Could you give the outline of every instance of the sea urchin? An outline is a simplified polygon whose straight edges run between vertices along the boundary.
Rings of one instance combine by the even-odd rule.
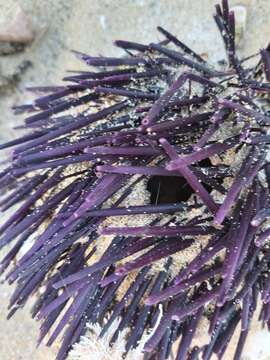
[[[258,304],[262,324],[270,329],[270,290],[269,209],[270,165],[268,161],[269,137],[270,47],[260,51],[260,59],[255,66],[246,66],[248,59],[239,59],[235,51],[235,18],[226,0],[222,0],[222,6],[216,5],[215,20],[225,44],[228,61],[216,69],[165,29],[157,28],[166,40],[146,45],[120,40],[114,43],[127,53],[123,58],[95,57],[75,52],[80,59],[99,71],[74,72],[64,79],[68,84],[56,87],[32,87],[27,90],[41,94],[32,104],[15,107],[15,113],[28,113],[23,127],[27,134],[0,146],[2,150],[13,146],[10,164],[0,175],[0,186],[6,194],[1,201],[2,210],[16,208],[0,229],[0,247],[13,243],[1,263],[1,269],[9,283],[17,282],[17,287],[10,300],[10,317],[34,294],[36,300],[31,315],[41,320],[39,343],[46,337],[49,346],[63,333],[57,359],[65,359],[73,345],[87,332],[99,328],[97,338],[106,338],[112,347],[120,337],[124,343],[120,357],[127,358],[138,346],[145,359],[168,359],[172,352],[174,359],[210,359],[214,353],[221,359],[237,326],[241,324],[241,332],[234,359],[240,358],[249,330],[250,321]],[[194,340],[202,319],[209,325],[209,344],[198,345]]]

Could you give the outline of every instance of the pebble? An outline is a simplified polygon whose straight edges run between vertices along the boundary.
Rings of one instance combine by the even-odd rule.
[[[32,42],[34,38],[34,34],[33,30],[32,25],[29,19],[26,15],[23,9],[18,5],[12,12],[11,16],[5,16],[5,20],[0,23],[0,42],[7,43],[11,43],[28,44]]]

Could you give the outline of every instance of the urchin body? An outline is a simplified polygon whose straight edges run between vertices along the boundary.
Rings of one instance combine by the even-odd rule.
[[[235,32],[234,15],[224,0],[222,8],[217,5],[215,19],[223,38],[228,56],[228,65],[215,70],[201,57],[164,29],[158,29],[166,37],[162,43],[145,45],[124,41],[115,42],[129,54],[122,58],[93,57],[80,53],[76,54],[89,65],[97,67],[99,71],[75,73],[65,79],[70,84],[57,87],[36,87],[29,90],[44,94],[32,104],[15,107],[17,112],[28,112],[24,127],[29,131],[26,135],[1,146],[14,147],[11,165],[1,173],[0,186],[10,191],[1,203],[4,210],[19,204],[13,214],[1,228],[1,247],[13,241],[13,246],[1,263],[2,272],[16,259],[16,263],[7,272],[7,281],[19,283],[11,299],[11,316],[33,294],[39,294],[32,315],[42,320],[40,341],[47,337],[49,346],[64,332],[57,359],[64,359],[74,344],[89,330],[101,338],[106,338],[113,349],[121,337],[121,356],[128,356],[139,350],[146,359],[167,359],[174,349],[175,359],[209,359],[215,353],[221,359],[238,324],[242,329],[234,359],[240,358],[249,329],[250,321],[256,308],[260,307],[260,320],[267,327],[270,321],[270,279],[268,272],[270,257],[267,241],[270,233],[268,219],[270,171],[268,163],[269,126],[268,95],[270,88],[270,55],[268,49],[261,50],[259,63],[250,69],[235,54]],[[202,321],[207,323],[210,335],[208,343],[193,345],[193,340]],[[27,242],[28,250],[23,251]]]

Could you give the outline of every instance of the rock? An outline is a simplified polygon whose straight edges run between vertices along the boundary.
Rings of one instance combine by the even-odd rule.
[[[28,60],[24,60],[17,66],[11,74],[5,75],[2,74],[0,68],[0,95],[3,94],[7,93],[8,91],[12,91],[18,84],[21,80],[22,75],[28,70],[28,68],[32,66],[32,62]]]
[[[34,34],[31,23],[23,10],[20,6],[17,6],[11,15],[11,17],[0,24],[0,42],[9,43],[24,44],[28,44],[32,42],[34,38]]]

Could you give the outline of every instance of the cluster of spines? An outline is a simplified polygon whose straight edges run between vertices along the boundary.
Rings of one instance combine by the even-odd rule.
[[[116,41],[116,45],[124,49],[129,55],[122,58],[93,57],[76,52],[85,63],[103,69],[98,72],[76,72],[64,79],[72,84],[58,87],[35,87],[28,90],[44,94],[30,105],[17,106],[16,113],[29,112],[23,128],[33,132],[2,145],[2,149],[14,146],[11,165],[1,173],[0,186],[10,191],[0,204],[4,210],[21,203],[0,229],[0,247],[17,240],[1,262],[1,272],[5,271],[20,252],[26,241],[35,238],[32,246],[16,262],[6,275],[9,283],[17,282],[17,287],[10,301],[10,316],[42,287],[46,287],[33,307],[33,316],[42,319],[40,342],[49,334],[48,346],[65,330],[62,345],[56,359],[64,359],[72,345],[84,334],[88,322],[104,324],[100,337],[106,333],[115,319],[121,318],[118,329],[111,337],[111,343],[116,341],[120,331],[130,327],[125,353],[135,347],[147,329],[155,328],[155,332],[145,345],[145,358],[150,359],[167,359],[174,343],[181,336],[176,359],[196,359],[199,354],[206,360],[214,353],[222,357],[238,323],[242,329],[234,359],[240,358],[260,292],[263,304],[260,316],[262,323],[270,327],[270,277],[267,271],[270,260],[270,253],[265,243],[270,233],[270,228],[263,226],[269,215],[269,167],[267,160],[268,129],[270,118],[259,105],[259,100],[270,91],[270,55],[268,48],[261,51],[261,60],[256,68],[246,68],[235,52],[235,20],[226,0],[222,0],[222,8],[217,4],[215,19],[223,38],[228,55],[229,71],[218,71],[208,65],[205,60],[163,28],[157,28],[167,39],[161,43],[145,45],[124,41]],[[123,207],[122,203],[133,190],[134,185],[149,176],[176,176],[184,178],[199,199],[195,204],[176,203]],[[174,279],[170,278],[171,256],[191,246],[201,234],[209,236],[209,242],[179,273]],[[203,169],[199,162],[228,150],[247,152],[237,173],[221,164]],[[108,216],[160,214],[149,226],[101,228]],[[214,310],[209,316],[210,343],[202,348],[190,348],[193,337],[209,302],[214,303]],[[174,216],[164,225],[161,215],[189,211],[200,206],[207,215],[182,223]],[[226,122],[241,129],[238,134],[217,142],[211,139]],[[104,235],[116,235],[98,262],[91,262],[101,239],[99,232]],[[113,302],[117,292],[127,280],[126,275],[140,270],[118,303]],[[165,268],[154,276],[151,266],[160,259],[167,259]],[[209,192],[209,187],[225,197],[221,205]],[[120,191],[120,196],[110,207],[104,208],[104,203]],[[233,176],[232,185],[227,190],[220,181]],[[67,110],[73,112],[82,105],[86,110],[66,115]],[[199,90],[198,95],[190,95],[194,83]],[[125,258],[143,251],[141,255],[124,262]],[[51,221],[45,230],[40,230],[49,217]],[[226,254],[223,261],[216,256],[222,251]],[[263,69],[266,82],[258,81]],[[262,175],[264,170],[267,185],[262,184]],[[172,50],[167,44],[174,44],[178,50]],[[157,304],[162,304],[162,316],[160,321],[160,308]],[[82,164],[78,169],[72,164]],[[181,110],[188,110],[184,117]],[[89,111],[94,105],[96,112]],[[215,263],[208,264],[215,257]],[[141,175],[133,180],[133,175]],[[121,260],[121,265],[114,265]]]

